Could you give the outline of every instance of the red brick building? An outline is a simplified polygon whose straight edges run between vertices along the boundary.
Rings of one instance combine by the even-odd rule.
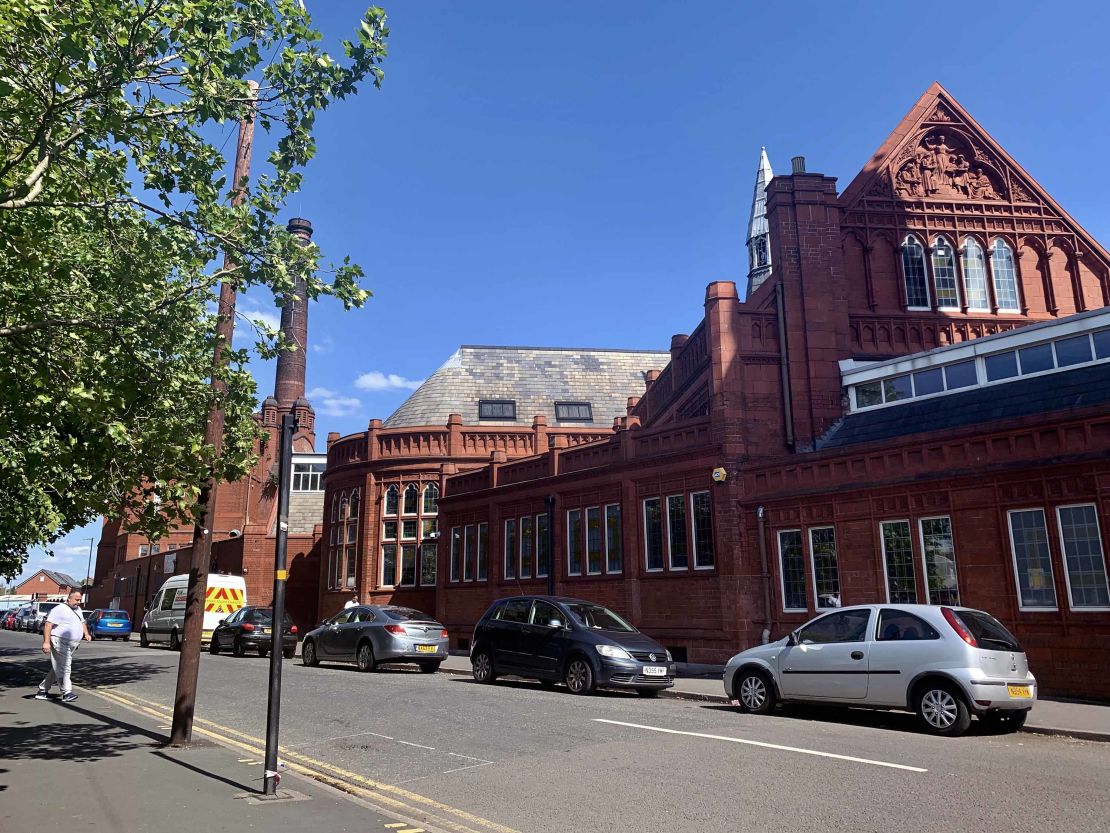
[[[29,596],[36,600],[42,600],[48,597],[64,595],[73,590],[82,590],[81,583],[67,574],[52,570],[40,569],[11,590],[11,595],[18,596]]]
[[[323,506],[322,479],[326,456],[315,453],[315,412],[305,395],[305,351],[308,328],[307,304],[298,303],[281,308],[281,329],[299,349],[278,354],[274,395],[266,398],[255,417],[264,433],[256,448],[259,460],[246,478],[217,486],[212,515],[213,547],[211,570],[245,576],[249,604],[268,604],[272,598],[277,502],[276,478],[279,430],[282,414],[295,413],[298,425],[293,444],[293,480],[290,497],[290,525],[287,554],[290,575],[287,586],[287,609],[301,628],[317,624],[319,543]],[[167,576],[189,572],[193,528],[179,527],[156,542],[125,531],[119,521],[105,520],[98,547],[90,607],[122,607],[137,621]],[[313,234],[310,222],[294,218],[287,229],[307,243]],[[304,286],[296,294],[304,298]]]
[[[751,227],[752,270],[745,302],[730,281],[708,285],[703,318],[690,335],[673,336],[670,361],[660,374],[651,374],[610,437],[571,448],[561,447],[443,478],[435,612],[462,643],[490,601],[513,592],[544,592],[548,580],[535,578],[547,498],[554,498],[552,568],[556,592],[606,602],[690,661],[719,661],[766,638],[778,638],[825,607],[880,601],[958,603],[987,609],[1016,631],[1045,692],[1110,699],[1110,590],[1106,577],[1110,491],[1110,256],[938,85],[932,86],[844,191],[796,157],[791,174],[770,179],[765,192],[765,222]]]

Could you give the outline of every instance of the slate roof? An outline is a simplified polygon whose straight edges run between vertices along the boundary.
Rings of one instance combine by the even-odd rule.
[[[67,586],[71,588],[80,588],[81,584],[75,579],[69,575],[61,572],[45,569],[41,571],[46,574],[51,580],[61,586]]]
[[[466,425],[531,425],[534,415],[545,414],[548,425],[593,426],[611,427],[614,417],[626,415],[627,398],[644,394],[646,370],[663,369],[670,360],[669,352],[599,349],[477,346],[464,345],[422,384],[384,423],[385,427],[445,425],[451,412],[461,414]],[[516,404],[516,420],[478,420],[478,400],[513,400]],[[592,422],[560,422],[555,419],[555,406],[556,402],[589,402],[592,406]]]
[[[977,388],[962,392],[848,414],[818,445],[819,450],[887,439],[924,432],[933,432],[985,423],[992,423],[1045,413],[1110,404],[1110,363],[1100,363],[1076,369]]]

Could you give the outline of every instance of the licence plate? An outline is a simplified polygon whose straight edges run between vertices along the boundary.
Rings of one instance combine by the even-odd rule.
[[[1007,685],[1008,695],[1012,698],[1029,698],[1031,695],[1031,691],[1030,686],[1016,685]]]
[[[114,628],[118,628],[123,627],[122,623],[118,623],[110,622],[111,623],[107,623],[109,627]]]
[[[416,651],[420,653],[433,653],[437,652],[437,645],[416,645]]]
[[[643,666],[643,675],[648,676],[666,676],[668,669],[663,666]]]
[[[268,635],[272,632],[270,628],[262,628],[260,632],[264,635]]]

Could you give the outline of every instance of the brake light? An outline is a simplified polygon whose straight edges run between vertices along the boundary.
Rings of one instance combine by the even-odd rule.
[[[448,632],[446,628],[445,627],[442,631],[441,636],[442,639],[448,639]]]
[[[400,635],[405,635],[406,633],[405,629],[399,625],[391,625],[385,625],[385,630],[391,634]]]
[[[255,630],[255,626],[250,623],[244,623],[241,627],[242,630],[246,632],[252,632]]]
[[[971,647],[978,647],[976,638],[970,633],[954,611],[946,607],[942,607],[942,614],[945,619],[957,634]]]
[[[294,635],[298,633],[298,630],[296,625],[292,625],[290,629],[291,634],[295,634]]]

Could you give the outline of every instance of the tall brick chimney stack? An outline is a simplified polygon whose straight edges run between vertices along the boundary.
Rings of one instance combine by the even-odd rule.
[[[282,408],[288,409],[299,399],[304,399],[306,380],[306,352],[307,346],[308,312],[305,281],[298,279],[295,289],[297,299],[282,308],[280,326],[285,338],[297,346],[296,351],[283,351],[278,355],[275,388],[275,397]],[[302,245],[307,245],[311,242],[312,226],[309,221],[301,218],[293,218],[287,225],[287,230],[298,238]]]

